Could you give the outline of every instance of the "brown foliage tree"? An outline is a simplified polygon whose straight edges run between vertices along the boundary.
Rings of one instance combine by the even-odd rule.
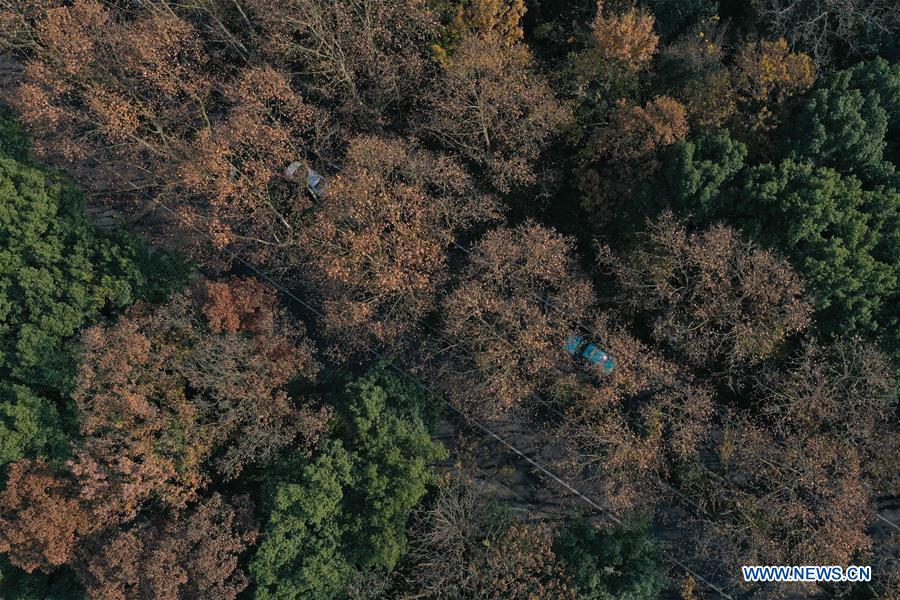
[[[592,36],[591,41],[599,58],[604,61],[616,61],[635,71],[645,68],[656,51],[659,38],[654,32],[655,19],[651,14],[632,8],[618,15],[604,15],[604,0],[598,0],[595,19],[592,24]]]
[[[227,477],[237,476],[246,465],[268,461],[277,450],[290,444],[311,450],[327,426],[329,410],[315,408],[312,402],[297,406],[299,399],[291,398],[285,390],[285,385],[298,378],[313,380],[319,369],[313,345],[301,325],[293,320],[278,304],[276,290],[251,278],[206,284],[197,291],[202,303],[199,310],[209,321],[209,328],[215,335],[204,334],[202,322],[195,325],[201,332],[196,343],[178,366],[178,372],[192,389],[201,392],[192,399],[212,425],[213,443],[218,450],[216,468]]]
[[[691,128],[721,128],[733,115],[737,109],[737,100],[730,70],[725,65],[726,30],[715,21],[700,23],[695,31],[680,36],[662,50],[656,70],[665,86],[665,91],[684,105]]]
[[[696,549],[700,555],[721,554],[725,564],[756,564],[764,559],[784,564],[805,564],[813,560],[844,565],[871,548],[869,531],[874,494],[896,495],[897,442],[892,432],[897,406],[896,377],[886,358],[859,340],[851,339],[827,346],[810,343],[782,371],[764,370],[757,375],[749,410],[729,414],[716,448],[722,468],[706,485],[707,500],[718,510],[698,528],[701,542]]]
[[[199,463],[209,450],[209,443],[202,434],[196,407],[187,399],[178,376],[169,367],[176,357],[177,347],[173,344],[155,343],[150,328],[156,323],[153,314],[138,315],[138,309],[109,327],[97,326],[85,331],[82,340],[84,354],[73,398],[81,416],[80,432],[87,437],[83,445],[87,456],[82,462],[85,480],[98,482],[99,489],[114,482],[124,488],[118,496],[128,499],[126,504],[137,506],[154,492],[172,505],[184,505],[204,482]],[[177,340],[180,331],[170,322],[163,334]],[[124,490],[130,489],[137,496],[133,502]]]
[[[373,343],[402,348],[404,337],[417,328],[417,323],[434,305],[437,292],[447,277],[446,252],[457,234],[477,223],[494,218],[498,213],[495,201],[477,191],[471,178],[454,160],[394,141],[366,137],[353,140],[348,151],[344,171],[330,181],[322,202],[304,233],[304,246],[310,257],[307,272],[324,301],[327,331],[346,350],[368,349]]]
[[[513,44],[522,40],[524,36],[521,20],[526,11],[524,0],[456,0],[437,4],[445,22],[441,29],[441,40],[431,47],[438,60],[443,62],[461,41],[470,36],[493,36],[508,44]]]
[[[558,377],[546,391],[545,398],[564,412],[564,418],[547,430],[546,460],[555,465],[556,469],[616,510],[629,511],[648,508],[668,496],[670,490],[664,482],[682,465],[694,463],[698,458],[701,447],[708,439],[716,410],[710,390],[687,379],[676,365],[662,359],[659,355],[602,316],[594,322],[592,329],[603,341],[605,349],[616,358],[616,370],[601,379],[589,380],[582,373],[574,372]]]
[[[809,564],[816,561],[826,564],[850,564],[855,553],[868,548],[870,541],[866,531],[869,521],[870,493],[862,479],[860,454],[852,444],[835,436],[815,432],[783,438],[748,419],[734,416],[725,430],[719,452],[723,466],[724,485],[714,487],[709,500],[717,507],[714,518],[698,529],[702,539],[696,548],[699,556],[721,556],[721,565],[762,564],[770,561],[776,564]]]
[[[252,280],[200,285],[196,301],[185,293],[158,309],[138,305],[110,327],[93,327],[84,334],[84,353],[73,397],[81,413],[85,452],[98,467],[87,469],[86,479],[95,480],[97,468],[113,472],[117,477],[125,473],[152,473],[143,488],[137,480],[132,485],[175,506],[183,506],[204,482],[203,462],[215,452],[217,469],[227,476],[236,476],[246,464],[267,459],[278,448],[299,438],[312,445],[324,427],[327,414],[307,407],[297,408],[282,387],[297,376],[312,377],[317,369],[309,342],[304,340],[299,329],[275,308],[275,290]],[[199,316],[208,314],[209,326]]]
[[[784,38],[773,41],[747,43],[737,55],[733,69],[733,87],[737,93],[738,105],[742,118],[735,123],[739,129],[751,134],[763,134],[771,130],[777,125],[789,99],[802,94],[811,88],[816,78],[816,71],[812,60],[806,54],[790,52]]]
[[[80,547],[74,560],[74,566],[90,598],[100,600],[124,600],[128,599],[177,600],[181,598],[212,598],[232,600],[249,584],[248,578],[238,566],[238,556],[258,537],[249,498],[238,498],[234,505],[229,505],[217,494],[190,510],[167,518],[157,518],[141,521],[124,530],[114,529]]]
[[[627,104],[624,100],[620,100],[610,118],[610,123],[596,132],[584,150],[582,159],[585,163],[581,175],[582,205],[601,223],[613,217],[616,204],[630,196],[637,181],[655,171],[660,166],[656,158],[658,152],[686,136],[688,129],[685,107],[675,100],[667,96],[659,96],[649,101],[644,107]]]
[[[423,78],[427,64],[423,53],[438,24],[422,0],[336,0],[325,3],[318,0],[292,0],[276,3],[265,0],[249,0],[251,17],[263,30],[264,54],[301,74],[310,93],[353,119],[357,126],[369,126],[385,119],[387,110],[404,105],[415,93]]]
[[[572,257],[573,242],[554,231],[529,222],[513,229],[504,228],[491,231],[473,247],[468,265],[460,282],[442,305],[443,331],[450,346],[438,353],[436,384],[457,404],[488,415],[496,415],[516,405],[547,383],[564,355],[563,341],[573,330],[573,321],[581,320],[594,302],[591,286],[580,273]]]
[[[596,155],[605,155],[617,162],[647,160],[658,150],[674,143],[688,134],[684,108],[678,101],[666,96],[657,96],[646,103],[645,107],[630,106],[624,101],[620,101],[609,125],[598,132],[594,141]]]
[[[553,540],[551,530],[545,525],[532,526],[514,523],[492,546],[477,566],[473,584],[472,598],[481,598],[503,600],[529,600],[536,597],[551,600],[573,599],[577,597],[575,590],[569,587],[569,576],[557,560],[552,548]]]
[[[465,158],[486,169],[491,182],[502,193],[516,186],[534,183],[539,176],[535,164],[543,148],[553,135],[568,120],[568,112],[557,101],[551,88],[541,76],[530,72],[532,59],[529,50],[522,44],[507,45],[493,36],[468,36],[444,63],[442,74],[428,94],[426,114],[421,126],[423,134],[458,152]]]
[[[476,483],[464,478],[448,477],[441,482],[435,502],[416,516],[410,566],[406,576],[406,593],[400,593],[399,598],[495,600],[529,600],[536,598],[555,600],[575,598],[575,591],[569,587],[569,577],[552,552],[552,534],[546,526],[504,525],[489,516],[487,497],[479,492]]]
[[[330,148],[330,126],[324,115],[303,102],[291,88],[287,77],[267,66],[249,66],[241,70],[208,54],[207,36],[228,38],[228,31],[210,3],[195,7],[208,20],[165,0],[143,2],[133,10],[91,0],[79,0],[70,4],[46,9],[16,10],[14,14],[34,42],[24,56],[25,69],[21,82],[6,99],[17,108],[35,136],[37,149],[62,160],[93,193],[106,194],[112,189],[133,192],[112,201],[135,200],[125,206],[146,224],[146,210],[164,207],[157,217],[176,226],[154,232],[160,241],[187,249],[214,266],[221,266],[224,247],[229,246],[241,254],[282,267],[292,257],[284,251],[293,246],[301,214],[312,204],[302,184],[285,180],[283,174],[289,163]],[[212,239],[215,252],[210,252],[207,236]],[[196,16],[198,27],[185,15]]]
[[[868,485],[883,496],[900,494],[900,483],[897,479],[900,443],[895,432],[895,418],[898,402],[896,375],[888,359],[875,348],[857,338],[849,338],[823,345],[809,342],[800,354],[789,361],[787,370],[761,373],[756,379],[759,387],[756,411],[781,438],[805,437],[812,432],[825,431],[852,445],[860,457],[862,471]]]
[[[14,10],[32,42],[21,84],[8,98],[36,134],[38,150],[68,160],[68,165],[77,169],[85,158],[97,159],[87,166],[107,166],[132,181],[142,181],[148,163],[177,159],[184,139],[206,120],[205,102],[212,85],[205,68],[207,58],[196,30],[163,2],[147,2],[126,18],[114,8],[94,0],[78,0],[70,4],[22,11]]]
[[[680,360],[717,373],[730,383],[737,383],[745,369],[760,362],[775,351],[784,339],[808,326],[811,306],[803,297],[802,283],[786,262],[745,240],[734,230],[720,224],[693,235],[669,213],[665,213],[647,229],[635,250],[625,257],[615,257],[608,248],[601,248],[599,262],[616,277],[621,289],[621,302],[630,309],[649,315],[653,337],[676,351]]]
[[[223,99],[230,104],[225,115],[197,134],[184,161],[177,167],[177,175],[165,191],[165,203],[178,208],[185,225],[208,231],[217,249],[229,246],[257,260],[278,266],[286,261],[285,253],[295,246],[302,215],[313,204],[304,186],[283,177],[286,168],[294,161],[301,160],[307,155],[307,148],[320,146],[315,140],[316,128],[327,129],[324,116],[303,102],[291,88],[286,76],[268,67],[254,67],[241,72],[235,80],[223,86]]]
[[[48,571],[68,561],[79,538],[99,526],[79,497],[79,488],[71,475],[42,461],[21,460],[10,465],[5,489],[0,494],[0,552],[7,553],[11,562],[29,572],[39,568]]]

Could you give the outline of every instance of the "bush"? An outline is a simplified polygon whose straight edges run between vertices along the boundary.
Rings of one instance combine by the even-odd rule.
[[[577,515],[569,519],[559,532],[553,549],[566,566],[581,600],[650,600],[658,597],[665,584],[665,576],[661,567],[662,557],[659,544],[651,535],[646,525],[630,525],[602,530],[596,529],[585,515]]]
[[[318,455],[311,461],[298,452],[287,457],[273,470],[266,499],[270,512],[259,549],[250,566],[257,583],[256,598],[298,598],[320,600],[340,597],[354,568],[391,571],[407,550],[406,525],[412,510],[423,497],[432,478],[429,464],[445,456],[442,447],[432,442],[421,416],[426,397],[423,390],[390,374],[382,364],[361,377],[346,381],[334,400],[338,412],[332,438],[322,446]]]

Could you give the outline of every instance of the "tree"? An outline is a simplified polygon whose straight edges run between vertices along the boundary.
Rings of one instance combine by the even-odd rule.
[[[410,553],[402,570],[404,582],[411,595],[417,593],[430,598],[463,597],[468,588],[474,565],[488,546],[508,525],[500,516],[499,511],[492,511],[489,500],[477,483],[463,475],[455,476],[448,474],[437,481],[434,495],[414,512],[410,530]]]
[[[715,21],[709,21],[697,26],[688,33],[680,36],[662,49],[658,58],[653,80],[654,89],[675,98],[685,106],[688,120],[692,130],[707,130],[722,127],[731,119],[737,109],[737,96],[732,80],[732,73],[725,64],[725,30]]]
[[[71,475],[40,460],[23,459],[10,465],[6,486],[0,494],[0,552],[7,553],[11,562],[29,573],[39,568],[48,572],[69,560],[77,542],[81,537],[103,525],[94,520],[79,496],[78,486]]]
[[[574,331],[572,323],[582,319],[595,302],[589,282],[580,274],[573,257],[573,241],[550,229],[529,222],[514,228],[502,228],[491,231],[474,245],[464,275],[442,305],[442,332],[450,342],[447,351],[438,351],[434,381],[452,402],[480,414],[496,416],[517,405],[551,379],[555,368],[564,357],[563,340]]]
[[[817,165],[833,168],[843,175],[854,175],[869,186],[886,183],[897,189],[897,182],[889,183],[895,171],[895,165],[885,160],[888,132],[895,133],[900,130],[900,111],[893,93],[900,89],[900,65],[889,66],[884,60],[859,64],[853,68],[834,73],[813,90],[793,116],[791,124],[786,129],[783,141],[783,152],[787,157],[810,161]]]
[[[633,204],[627,211],[627,220],[623,228],[630,233],[641,230],[647,218],[653,218],[668,208],[680,215],[690,215],[693,222],[707,224],[728,216],[722,214],[719,201],[721,189],[729,184],[744,167],[748,150],[746,145],[733,139],[726,131],[718,130],[702,133],[692,140],[682,140],[672,145],[664,154],[661,166],[654,177],[641,185]]]
[[[182,225],[198,228],[208,232],[216,251],[229,247],[256,260],[283,267],[296,257],[296,247],[303,218],[313,203],[304,185],[284,178],[285,169],[294,161],[302,161],[308,154],[308,148],[319,148],[316,131],[325,131],[329,128],[323,114],[304,102],[292,88],[286,75],[265,66],[243,69],[234,79],[223,83],[223,100],[229,104],[226,113],[196,135],[186,156],[177,166],[177,174],[161,197],[166,203],[178,209]]]
[[[786,37],[793,47],[810,54],[818,65],[825,66],[844,59],[876,54],[880,46],[889,47],[891,32],[896,31],[900,18],[893,3],[884,0],[839,2],[835,0],[763,0],[754,7],[764,26],[780,37]]]
[[[617,205],[629,198],[640,175],[652,174],[659,166],[655,156],[658,152],[686,136],[688,131],[685,107],[671,97],[661,96],[651,100],[644,107],[628,105],[624,100],[620,100],[610,118],[610,123],[596,131],[583,152],[584,167],[581,173],[582,206],[599,222],[604,223],[614,218]]]
[[[715,446],[722,467],[698,487],[717,510],[704,514],[697,527],[697,557],[721,555],[729,572],[732,564],[753,564],[764,559],[799,565],[817,556],[838,565],[871,548],[869,531],[874,496],[896,493],[896,443],[889,424],[897,407],[896,376],[890,363],[871,346],[857,339],[845,338],[829,343],[808,343],[784,363],[759,370],[743,402],[722,420],[726,424]]]
[[[623,305],[644,315],[654,339],[670,348],[678,361],[719,374],[732,386],[741,382],[752,368],[776,353],[788,338],[808,326],[812,306],[805,300],[802,281],[785,261],[743,239],[739,232],[720,224],[689,235],[685,225],[668,212],[647,226],[634,250],[624,257],[615,256],[608,247],[602,247],[599,260],[602,266],[614,275],[621,291],[620,300]]]
[[[572,577],[572,585],[578,592],[578,597],[587,600],[604,600],[612,598],[646,599],[657,598],[665,584],[660,544],[653,539],[646,525],[633,524],[607,529],[596,529],[586,515],[574,515],[568,519],[556,536],[554,550]]]
[[[654,32],[655,20],[651,14],[632,8],[618,15],[604,15],[604,0],[598,0],[596,15],[592,25],[592,43],[601,60],[621,62],[628,70],[636,71],[645,68],[656,51],[659,38]]]
[[[823,430],[851,444],[860,453],[862,474],[873,493],[894,494],[897,486],[893,476],[896,469],[897,441],[892,429],[891,420],[898,404],[895,373],[887,356],[858,338],[841,338],[828,343],[808,343],[800,352],[785,363],[786,369],[759,373],[756,409],[782,438],[802,437],[813,431]]]
[[[192,296],[184,293],[162,307],[137,306],[111,326],[90,328],[83,336],[84,353],[73,398],[80,412],[85,453],[103,470],[109,469],[133,482],[126,489],[143,495],[155,495],[176,508],[192,498],[205,479],[204,461],[214,457],[217,470],[228,478],[236,477],[247,464],[268,461],[278,449],[294,441],[311,448],[326,425],[327,413],[308,406],[296,406],[283,388],[297,377],[312,378],[318,369],[311,346],[300,329],[277,308],[275,290],[251,279],[201,284]]]
[[[273,491],[269,496],[270,513],[257,550],[250,567],[256,583],[256,597],[261,599],[280,597],[318,600],[338,597],[351,570],[342,542],[342,529],[341,525],[343,489],[351,480],[350,457],[338,441],[328,441],[322,445],[320,456],[308,464],[293,462],[291,479],[282,479],[272,483]]]
[[[0,465],[15,461],[23,457],[34,458],[41,456],[59,459],[66,455],[68,448],[68,438],[61,418],[54,403],[48,399],[37,394],[27,387],[5,382],[0,384]]]
[[[736,207],[755,207],[753,214],[741,219],[743,228],[750,236],[766,245],[779,248],[789,256],[808,283],[808,290],[818,313],[818,324],[827,332],[862,333],[882,339],[888,349],[897,347],[891,326],[895,317],[898,270],[896,236],[900,226],[900,191],[885,189],[866,191],[854,176],[843,177],[833,170],[787,160],[778,165],[762,165],[751,169],[743,185],[732,197]],[[770,223],[784,223],[782,227],[769,227]]]
[[[489,180],[498,191],[503,192],[538,181],[539,170],[536,164],[544,147],[568,118],[567,112],[557,101],[550,86],[542,76],[532,73],[532,56],[523,44],[508,45],[490,36],[469,36],[462,41],[452,56],[444,62],[441,75],[427,93],[426,110],[421,127],[423,134],[447,147],[486,171]]]
[[[618,104],[610,125],[600,130],[595,138],[596,154],[605,154],[615,161],[623,163],[642,160],[647,161],[659,149],[673,144],[688,134],[684,107],[672,98],[659,95],[646,103],[645,107],[629,106],[622,100]]]
[[[131,599],[176,600],[180,598],[212,597],[233,600],[250,583],[238,565],[238,557],[256,538],[252,506],[247,497],[239,498],[232,506],[217,494],[182,514],[142,520],[126,530],[114,529],[80,547],[75,558],[75,568],[90,598],[105,599]]]
[[[0,280],[0,368],[22,383],[60,390],[67,388],[68,369],[63,355],[64,343],[84,324],[98,318],[102,312],[118,309],[134,301],[150,285],[141,269],[138,245],[101,236],[87,221],[81,194],[61,179],[50,176],[38,169],[8,158],[0,158]]]
[[[664,483],[687,465],[695,464],[699,459],[701,449],[709,438],[717,411],[713,391],[701,382],[696,381],[676,363],[665,360],[652,348],[637,340],[606,314],[589,321],[591,333],[616,360],[615,369],[608,375],[590,380],[584,371],[574,371],[557,377],[544,393],[545,401],[553,403],[562,417],[549,423],[544,433],[546,463],[614,510],[627,513],[650,509],[664,499],[672,502],[671,488]]]
[[[354,568],[391,571],[406,551],[405,527],[411,511],[424,495],[431,478],[429,463],[444,456],[441,446],[432,443],[422,419],[424,392],[420,387],[399,380],[382,365],[355,380],[347,381],[335,399],[338,411],[333,437],[322,445],[319,453],[311,460],[294,453],[277,466],[269,482],[267,497],[269,514],[258,550],[251,564],[259,598],[300,598],[323,599],[340,597]]]
[[[208,438],[203,436],[198,412],[187,398],[178,376],[168,367],[175,357],[176,345],[154,344],[153,336],[143,332],[156,321],[152,313],[137,319],[139,306],[110,327],[98,326],[87,329],[82,336],[83,357],[73,397],[80,416],[80,431],[85,437],[84,454],[79,461],[82,479],[96,481],[101,487],[114,486],[104,494],[125,507],[122,511],[130,519],[154,492],[173,506],[182,506],[192,499],[204,480],[201,463],[210,446]],[[180,332],[170,325],[160,327],[175,340]]]
[[[321,203],[303,233],[303,246],[309,256],[306,271],[325,307],[327,332],[343,354],[385,344],[394,348],[406,347],[420,320],[434,307],[438,291],[448,277],[447,250],[459,234],[482,222],[495,218],[498,212],[495,200],[477,191],[473,179],[450,157],[436,154],[392,140],[366,137],[352,140],[343,171],[331,180]]]
[[[553,600],[573,599],[577,596],[569,585],[569,579],[556,557],[552,545],[552,533],[546,525],[529,526],[516,523],[510,526],[505,533],[496,539],[492,548],[484,555],[482,563],[477,566],[470,598],[493,598],[507,600],[527,600],[536,596]]]
[[[432,45],[432,50],[439,61],[445,61],[461,41],[470,36],[493,36],[509,45],[523,40],[524,34],[521,21],[527,9],[523,0],[441,0],[434,3],[436,11],[441,17],[442,24],[439,42]]]
[[[713,486],[710,500],[717,508],[714,516],[695,529],[699,536],[694,546],[698,557],[718,556],[731,574],[733,564],[755,564],[769,560],[782,564],[804,564],[814,559],[830,564],[848,564],[856,553],[867,548],[871,542],[866,532],[871,516],[870,493],[861,476],[860,454],[853,444],[827,432],[810,431],[805,434],[783,438],[769,430],[769,425],[746,416],[732,415],[724,431],[718,450],[723,466],[723,483]]]
[[[126,17],[122,10],[91,0],[81,0],[62,7],[51,2],[29,10],[23,4],[13,8],[32,43],[28,47],[24,78],[10,99],[36,136],[36,149],[65,161],[70,168],[87,176],[80,179],[99,182],[91,167],[107,166],[127,180],[157,184],[166,178],[159,168],[162,162],[179,160],[185,139],[196,129],[196,124],[208,122],[205,108],[212,85],[206,69],[208,59],[196,30],[165,2],[148,2]]]
[[[733,69],[734,88],[738,95],[739,111],[750,118],[750,125],[744,124],[745,117],[740,120],[735,119],[736,128],[746,130],[750,133],[763,134],[777,125],[789,100],[808,91],[815,81],[816,71],[813,62],[806,54],[789,52],[787,42],[782,38],[776,40],[746,43],[737,55]]]
[[[462,477],[447,477],[440,482],[433,503],[418,512],[413,527],[413,548],[401,592],[395,594],[400,598],[483,600],[524,600],[537,597],[558,600],[575,598],[568,576],[554,553],[551,531],[545,525],[530,526],[517,523],[503,513],[503,507],[492,503],[479,489],[477,483]]]
[[[408,107],[425,75],[426,63],[424,51],[438,24],[421,0],[361,1],[340,0],[328,3],[311,0],[293,0],[275,5],[264,0],[251,0],[248,4],[253,21],[261,27],[264,38],[263,51],[266,56],[301,74],[305,89],[325,106],[334,106],[354,124],[368,129],[385,122]]]

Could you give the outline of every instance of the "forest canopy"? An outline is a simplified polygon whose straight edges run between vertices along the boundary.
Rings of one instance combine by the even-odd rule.
[[[900,7],[889,0],[208,0],[0,0],[0,596],[17,600],[223,599],[414,600],[895,598],[900,594],[897,508],[900,462]],[[738,568],[750,564],[873,566],[869,583],[747,583]]]

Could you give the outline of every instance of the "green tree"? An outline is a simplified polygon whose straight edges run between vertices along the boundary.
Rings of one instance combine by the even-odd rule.
[[[894,173],[894,165],[884,159],[889,123],[892,119],[895,133],[900,114],[890,115],[885,107],[896,111],[897,100],[893,98],[900,87],[900,73],[881,62],[864,65],[835,73],[814,90],[791,118],[782,141],[784,155],[811,161],[817,165],[831,167],[845,175],[854,175],[868,183],[883,182]]]
[[[66,182],[35,167],[7,158],[0,158],[0,373],[31,385],[39,385],[61,390],[66,388],[70,361],[65,357],[64,342],[86,323],[94,321],[105,311],[115,310],[130,304],[138,297],[166,288],[151,270],[166,263],[168,257],[154,256],[136,241],[121,234],[103,236],[94,229],[86,216],[82,195]]]
[[[319,457],[307,464],[302,456],[294,454],[279,466],[284,476],[273,485],[269,500],[271,511],[258,550],[249,568],[257,583],[256,597],[261,599],[276,598],[307,598],[314,600],[333,598],[339,594],[351,570],[342,541],[344,529],[342,505],[344,498],[344,490],[351,482],[352,467],[349,455],[338,440],[330,440],[323,444]]]
[[[708,223],[721,216],[721,188],[737,175],[744,166],[747,155],[747,146],[731,138],[726,131],[719,130],[700,134],[695,140],[679,140],[665,153],[662,165],[655,177],[642,187],[629,211],[625,226],[629,234],[642,228],[646,219],[653,217],[668,207],[682,215],[690,215],[695,222]]]
[[[65,456],[67,449],[67,436],[55,404],[46,398],[37,394],[27,387],[0,381],[0,465],[17,460],[25,456],[32,458],[39,456],[60,457]]]
[[[646,525],[629,525],[603,530],[596,529],[585,515],[577,515],[570,518],[559,532],[554,545],[554,551],[565,564],[579,593],[578,597],[584,600],[650,600],[658,597],[665,584],[660,544],[653,538]]]
[[[411,511],[423,497],[432,477],[429,464],[445,455],[441,447],[431,442],[423,417],[427,409],[426,393],[420,387],[404,382],[388,372],[382,364],[361,377],[346,382],[333,400],[338,413],[331,438],[312,461],[295,452],[274,469],[267,494],[270,513],[259,548],[250,568],[257,582],[257,598],[316,599],[339,598],[351,573],[357,568],[390,571],[407,549],[406,526]]]
[[[789,256],[808,283],[808,290],[818,310],[819,323],[827,332],[855,332],[892,337],[884,340],[888,347],[895,347],[897,334],[896,306],[899,301],[897,285],[900,269],[900,191],[891,189],[864,190],[860,181],[852,176],[843,176],[834,170],[788,159],[777,165],[765,164],[750,169],[744,182],[731,197],[727,212],[739,218],[739,223],[750,236],[768,246],[779,248]]]
[[[86,214],[82,195],[62,178],[27,162],[27,141],[17,123],[4,111],[0,111],[0,465],[27,456],[64,457],[68,432],[75,428],[59,414],[72,384],[75,363],[69,343],[78,329],[141,298],[158,302],[184,283],[189,265],[166,252],[152,250],[133,236],[121,231],[101,233],[92,226]]]

